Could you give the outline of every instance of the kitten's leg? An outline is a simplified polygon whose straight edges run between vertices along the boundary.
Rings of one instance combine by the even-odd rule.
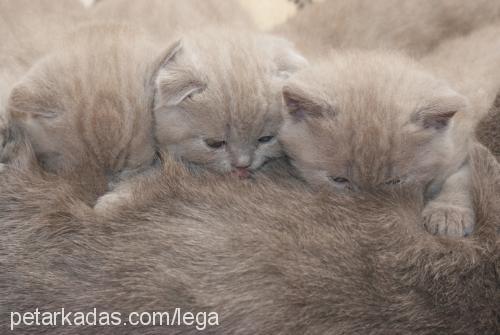
[[[425,206],[423,213],[424,225],[429,232],[435,234],[461,237],[469,234],[473,231],[475,217],[470,193],[471,185],[471,180],[470,169],[468,165],[464,165],[462,168],[448,178],[445,182],[439,194]]]
[[[137,195],[141,193],[141,185],[152,178],[155,179],[162,170],[160,161],[155,161],[149,168],[140,172],[132,173],[125,173],[121,175],[122,178],[126,178],[128,179],[112,183],[108,185],[110,190],[99,198],[94,206],[95,211],[102,214],[108,212],[118,209],[122,206],[132,203]]]

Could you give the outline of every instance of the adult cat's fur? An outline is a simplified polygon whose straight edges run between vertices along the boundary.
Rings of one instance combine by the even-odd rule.
[[[494,155],[500,160],[500,94],[496,99],[488,115],[483,118],[477,126],[476,133],[478,140],[491,150]]]
[[[500,244],[494,230],[499,223],[500,168],[484,149],[478,147],[473,154],[474,198],[479,225],[470,238],[451,240],[426,234],[418,223],[423,202],[420,196],[412,192],[356,197],[322,194],[268,184],[250,184],[210,175],[203,179],[193,177],[169,159],[159,176],[143,183],[135,193],[136,199],[119,211],[98,218],[84,202],[86,193],[63,178],[51,179],[34,169],[10,166],[0,176],[0,290],[0,315],[2,327],[9,327],[9,312],[60,311],[97,311],[121,312],[124,320],[129,312],[173,311],[177,306],[184,311],[218,312],[220,326],[207,328],[204,332],[218,334],[468,334],[494,335],[498,330],[500,299],[498,283]],[[194,327],[17,327],[24,334],[174,334],[197,333]]]
[[[384,52],[340,52],[329,55],[328,59],[294,76],[283,92],[288,107],[285,124],[280,133],[280,139],[286,151],[306,180],[315,185],[328,185],[338,189],[358,190],[388,187],[401,183],[416,184],[426,188],[426,198],[430,201],[424,213],[425,223],[431,232],[462,235],[471,231],[474,220],[469,194],[469,180],[466,153],[473,125],[470,121],[472,112],[467,99],[455,91],[445,82],[434,77],[422,67],[401,55]]]
[[[430,51],[443,39],[464,34],[500,18],[500,3],[495,0],[468,1],[446,0],[437,1],[431,0],[418,1],[412,0],[384,0],[380,1],[360,0],[327,0],[323,2],[315,3],[305,8],[283,25],[274,30],[277,34],[282,34],[296,43],[299,49],[307,55],[321,55],[333,48],[359,48],[366,49],[385,48],[402,50],[414,55],[422,55]]]

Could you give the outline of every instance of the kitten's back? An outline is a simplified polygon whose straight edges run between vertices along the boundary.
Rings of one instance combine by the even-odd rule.
[[[141,31],[127,25],[95,24],[84,27],[69,34],[62,46],[34,66],[12,92],[9,100],[8,111],[12,120],[27,132],[32,140],[36,152],[46,159],[48,170],[58,170],[83,164],[93,165],[112,175],[125,170],[141,169],[152,162],[154,154],[151,107],[154,93],[152,79],[154,72],[153,68],[157,55],[161,52]]]

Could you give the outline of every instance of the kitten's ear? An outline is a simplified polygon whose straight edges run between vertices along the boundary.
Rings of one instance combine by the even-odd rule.
[[[48,100],[45,97],[34,94],[23,84],[19,84],[12,89],[9,96],[6,107],[8,116],[15,120],[16,119],[36,118],[49,119],[57,117],[58,115],[50,105]]]
[[[196,78],[195,74],[191,67],[186,63],[181,62],[183,55],[186,51],[181,40],[178,40],[165,50],[160,56],[156,62],[155,67],[156,68],[154,78],[155,78],[156,98],[157,104],[161,106],[173,106],[177,105],[190,96],[204,90],[206,85]]]
[[[277,37],[272,36],[268,38],[268,42],[271,49],[272,54],[272,58],[276,64],[277,70],[277,75],[282,78],[286,79],[296,72],[303,68],[307,67],[309,64],[306,58],[299,53],[294,47],[292,43],[285,39]]]
[[[455,92],[436,99],[425,107],[419,110],[412,115],[412,121],[416,123],[425,129],[443,130],[447,128],[455,114],[466,109],[468,105],[467,99]]]
[[[284,86],[282,93],[285,106],[288,113],[294,121],[302,121],[308,118],[318,118],[323,117],[325,113],[334,114],[333,109],[329,104],[324,101],[313,97],[300,88],[293,86]]]

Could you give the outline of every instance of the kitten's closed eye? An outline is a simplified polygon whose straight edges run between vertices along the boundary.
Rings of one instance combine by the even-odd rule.
[[[350,180],[344,177],[340,177],[330,176],[328,177],[333,186],[340,189],[353,189],[352,184]]]
[[[382,183],[381,186],[395,186],[404,184],[406,182],[406,178],[402,177],[398,177],[396,178],[390,179]]]
[[[260,137],[258,140],[259,143],[268,143],[274,139],[274,136],[262,136],[264,137]]]
[[[210,139],[205,139],[204,141],[207,146],[214,149],[219,149],[226,145],[226,141],[222,140]]]

